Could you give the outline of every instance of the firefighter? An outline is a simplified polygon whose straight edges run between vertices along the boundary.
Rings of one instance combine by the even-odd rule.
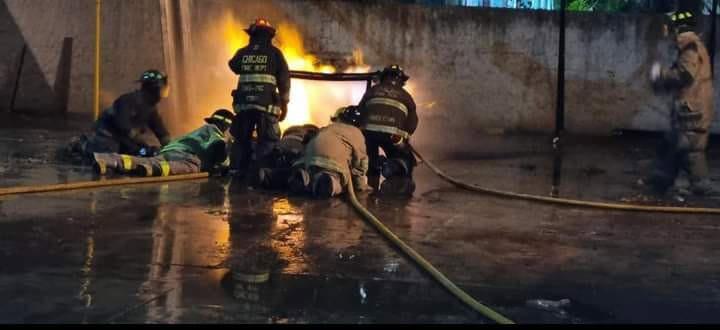
[[[158,156],[152,157],[135,157],[131,155],[112,153],[94,153],[95,162],[94,167],[99,174],[104,175],[111,171],[123,174],[132,174],[144,176],[165,176],[182,174],[197,173],[205,171],[216,173],[224,173],[228,165],[226,146],[228,138],[227,132],[231,126],[234,116],[231,111],[224,109],[219,109],[209,117],[205,119],[206,124],[192,132],[172,141],[162,148]]]
[[[379,83],[369,89],[363,97],[359,106],[361,113],[360,125],[365,136],[367,150],[370,161],[368,176],[368,182],[377,192],[381,173],[387,181],[382,186],[392,189],[378,189],[382,191],[413,194],[415,184],[412,180],[413,169],[417,164],[415,157],[409,147],[409,138],[416,130],[418,123],[415,103],[412,97],[403,87],[409,78],[398,64],[386,67],[381,73]],[[379,153],[381,147],[388,158],[381,158]]]
[[[233,107],[236,114],[236,118],[230,131],[234,138],[231,163],[232,170],[241,176],[245,174],[253,159],[262,159],[272,150],[274,145],[280,138],[279,122],[283,121],[287,115],[287,109],[290,93],[290,77],[287,63],[281,51],[271,44],[276,31],[266,19],[257,19],[246,31],[250,37],[250,42],[246,47],[239,49],[229,63],[230,69],[239,76],[237,87],[233,92]],[[257,132],[257,142],[253,156],[252,142],[253,132]]]
[[[709,176],[709,171],[705,153],[708,142],[710,126],[714,116],[713,85],[710,59],[706,48],[698,35],[693,31],[696,25],[696,15],[688,11],[668,13],[664,31],[665,36],[673,38],[677,52],[677,58],[671,67],[663,68],[657,61],[651,68],[650,78],[655,90],[667,92],[672,95],[671,114],[671,127],[658,151],[658,157],[654,168],[648,177],[640,181],[641,184],[649,184],[657,193],[664,193],[673,186],[676,178],[682,170],[689,174],[690,192],[696,195],[704,195],[712,192]]]
[[[328,198],[340,195],[344,192],[349,180],[353,180],[352,183],[357,190],[367,190],[366,175],[368,168],[368,160],[365,147],[364,136],[358,127],[360,115],[358,106],[349,106],[338,109],[331,119],[331,124],[323,128],[307,143],[303,157],[295,163],[288,184],[291,192],[297,194],[310,194],[317,198]]]
[[[168,78],[166,74],[157,70],[148,70],[143,73],[138,81],[141,85],[140,89],[120,96],[110,107],[104,110],[95,124],[93,133],[74,138],[67,150],[68,154],[77,154],[86,159],[92,159],[94,153],[119,153],[140,156],[152,156],[158,152],[161,146],[166,145],[170,139],[170,135],[158,111],[157,106],[162,99],[168,97],[169,93]]]
[[[263,159],[259,161],[259,169],[256,174],[255,185],[268,189],[273,189],[277,190],[286,188],[292,167],[295,162],[301,158],[304,152],[305,145],[318,133],[319,129],[317,126],[310,124],[305,125],[291,126],[284,131],[281,139],[270,153]]]

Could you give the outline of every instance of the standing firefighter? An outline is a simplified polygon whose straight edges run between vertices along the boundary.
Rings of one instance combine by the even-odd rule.
[[[125,174],[133,174],[145,176],[163,176],[194,173],[198,173],[202,171],[221,172],[227,167],[226,134],[235,116],[229,110],[219,109],[210,117],[205,119],[206,124],[190,133],[172,141],[162,148],[158,156],[146,158],[114,153],[98,153],[94,155],[96,172],[103,175],[110,171]]]
[[[415,103],[412,97],[403,87],[409,78],[398,65],[393,65],[384,69],[380,75],[380,82],[367,91],[359,105],[361,113],[360,126],[363,130],[370,162],[368,181],[376,191],[379,187],[379,177],[381,173],[385,177],[386,183],[380,191],[389,186],[394,188],[386,189],[394,193],[402,193],[411,194],[414,190],[414,184],[412,178],[413,169],[417,164],[414,156],[408,145],[409,138],[416,130],[418,123]],[[386,159],[379,157],[379,148],[382,148],[387,157]]]
[[[307,193],[319,198],[328,198],[341,195],[345,190],[350,179],[356,189],[363,190],[367,188],[366,177],[368,162],[363,134],[357,126],[360,114],[357,107],[350,106],[339,109],[331,119],[332,123],[328,126],[323,128],[307,143],[303,157],[294,165],[294,169],[289,180],[289,187],[292,193]]]
[[[677,58],[674,64],[669,68],[662,68],[658,62],[654,64],[651,71],[651,80],[655,88],[671,93],[673,97],[671,112],[671,129],[660,148],[655,168],[646,180],[657,192],[664,193],[672,186],[680,171],[688,171],[692,194],[703,195],[712,192],[710,181],[708,177],[709,173],[705,152],[708,143],[709,129],[714,116],[712,76],[710,59],[707,50],[697,34],[693,30],[696,24],[696,19],[694,13],[682,11],[669,14],[664,30],[666,36],[672,36],[676,42]]]
[[[122,95],[108,108],[103,112],[95,124],[94,133],[80,137],[78,141],[74,141],[69,148],[71,153],[80,153],[85,158],[92,158],[93,153],[119,153],[140,156],[151,156],[157,153],[160,147],[165,145],[170,141],[170,136],[159,114],[157,106],[161,100],[169,96],[169,86],[166,74],[157,70],[148,70],[143,73],[139,81],[141,88],[133,92]]]
[[[273,146],[280,138],[279,121],[283,121],[287,114],[287,105],[289,101],[290,89],[290,79],[288,65],[281,51],[272,45],[271,41],[275,35],[275,30],[266,19],[257,19],[246,31],[250,36],[249,45],[239,50],[229,62],[230,69],[239,76],[237,89],[233,91],[233,106],[236,113],[236,118],[231,129],[235,142],[233,146],[231,166],[233,170],[242,175],[246,173],[252,159],[252,137],[255,130],[257,134],[257,143],[255,149],[255,159],[261,159],[272,150]]]

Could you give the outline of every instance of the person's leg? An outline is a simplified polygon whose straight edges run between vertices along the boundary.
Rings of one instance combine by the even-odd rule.
[[[693,151],[686,154],[685,168],[688,172],[690,184],[690,189],[693,194],[700,195],[704,195],[712,193],[713,191],[711,182],[709,178],[709,168],[707,162],[705,151]]]
[[[258,113],[257,136],[257,145],[255,153],[255,159],[259,161],[268,157],[275,147],[281,136],[281,131],[279,125],[278,118],[272,115],[263,113]]]
[[[663,194],[670,188],[673,186],[680,169],[680,156],[673,142],[665,138],[658,148],[656,160],[650,173],[645,179],[645,180],[656,193]]]
[[[312,175],[312,193],[314,197],[324,199],[330,198],[341,195],[344,191],[341,175],[333,171],[323,170],[319,170]]]
[[[154,171],[154,176],[160,176],[177,175],[197,173],[201,172],[201,160],[196,156],[191,154],[176,152],[172,152],[161,156],[159,164],[159,175]]]
[[[380,162],[379,147],[378,134],[374,132],[363,131],[365,138],[366,150],[368,157],[369,162],[369,166],[367,174],[368,181],[368,185],[376,191],[379,189],[380,173]]]
[[[252,153],[251,145],[252,139],[252,134],[255,126],[255,122],[251,112],[249,111],[241,111],[236,116],[231,127],[230,132],[233,137],[234,141],[231,148],[231,153],[230,157],[231,163],[230,167],[234,171],[241,174],[245,173],[250,162],[250,158]]]
[[[113,172],[121,174],[141,174],[137,171],[151,163],[152,158],[146,158],[114,153],[94,153],[94,168],[97,173],[103,175]]]
[[[417,164],[417,162],[412,152],[407,144],[403,143],[399,144],[394,144],[389,138],[383,142],[381,146],[386,154],[388,159],[382,171],[383,176],[386,178],[397,176],[402,177],[412,177],[413,171]]]
[[[310,179],[311,179],[309,171],[301,166],[299,166],[292,169],[290,176],[288,180],[288,188],[291,193],[297,195],[306,194],[310,192]]]

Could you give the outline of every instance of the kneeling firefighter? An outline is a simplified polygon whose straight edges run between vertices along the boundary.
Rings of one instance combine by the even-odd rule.
[[[166,74],[157,70],[146,70],[138,81],[141,85],[140,89],[121,96],[108,108],[104,110],[95,124],[93,133],[84,135],[73,140],[67,150],[68,154],[77,154],[86,159],[92,159],[93,153],[119,153],[140,156],[153,156],[170,141],[170,135],[158,111],[157,106],[163,98],[167,98],[169,94],[168,78]]]
[[[310,124],[303,125],[291,126],[284,131],[281,139],[267,156],[259,160],[259,168],[254,179],[256,185],[266,189],[274,189],[278,190],[286,188],[293,164],[303,156],[305,147],[310,140],[318,133],[319,129],[317,126]]]
[[[370,162],[368,174],[368,182],[375,190],[386,191],[390,193],[410,194],[414,192],[415,186],[412,180],[413,169],[418,165],[409,145],[409,139],[418,127],[418,119],[416,111],[416,105],[412,97],[403,87],[409,78],[398,65],[392,65],[381,71],[379,83],[368,90],[363,97],[359,106],[361,114],[360,125],[366,140],[366,146]],[[378,190],[381,173],[386,180],[382,188]],[[380,157],[379,152],[381,147],[387,158]]]
[[[368,168],[368,161],[363,134],[358,127],[360,114],[357,106],[349,106],[338,110],[331,118],[332,123],[319,131],[316,136],[307,143],[303,157],[294,164],[294,168],[288,183],[291,193],[306,193],[318,198],[328,198],[341,195],[345,190],[350,179],[357,190],[367,190],[366,175]]]
[[[696,15],[688,10],[668,14],[664,30],[665,35],[674,39],[677,57],[672,67],[664,68],[658,63],[654,64],[651,71],[651,80],[656,91],[670,92],[673,97],[671,108],[671,128],[659,149],[655,167],[651,174],[641,182],[647,182],[659,193],[663,193],[673,186],[676,178],[682,170],[689,174],[690,192],[699,195],[714,193],[709,178],[709,171],[705,153],[708,143],[710,126],[714,116],[713,84],[710,58],[706,48],[698,35],[693,31],[696,25]]]
[[[195,173],[206,171],[214,173],[225,174],[229,164],[226,146],[229,139],[227,132],[234,118],[233,113],[228,110],[221,109],[216,111],[209,118],[205,118],[205,125],[171,142],[161,149],[159,155],[146,158],[114,153],[94,153],[95,168],[98,173],[103,175],[110,171],[123,174],[133,174],[145,176],[164,176]]]

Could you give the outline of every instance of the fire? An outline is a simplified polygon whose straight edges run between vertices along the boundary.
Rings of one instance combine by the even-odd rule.
[[[287,118],[279,124],[283,130],[290,126],[310,123],[320,126],[324,126],[329,122],[329,118],[337,108],[359,102],[365,90],[365,82],[322,82],[293,79],[291,83],[291,92]],[[318,72],[325,73],[334,73],[338,70],[331,65],[321,64],[315,56],[308,54],[305,49],[302,36],[294,26],[286,23],[276,25],[277,33],[274,43],[284,54],[290,70]],[[237,50],[247,45],[249,38],[244,31],[247,25],[236,20],[232,15],[228,14],[225,18],[223,24],[224,40],[227,50],[227,59],[231,58]],[[362,65],[362,52],[356,50],[353,54],[354,61],[357,65],[346,70],[346,72],[367,72],[369,66]]]

